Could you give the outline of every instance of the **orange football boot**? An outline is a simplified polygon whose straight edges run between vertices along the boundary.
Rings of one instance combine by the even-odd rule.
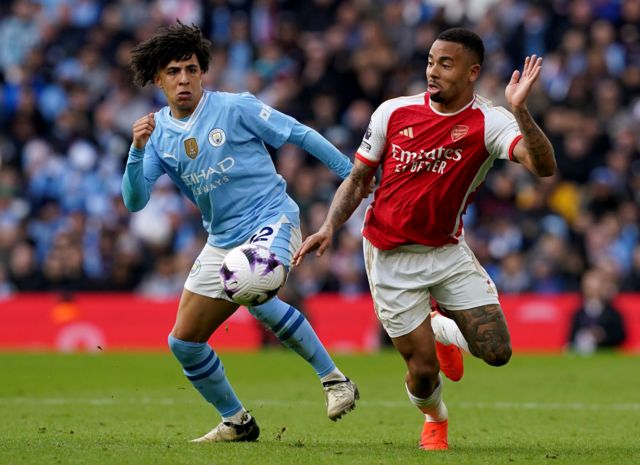
[[[420,441],[420,448],[424,450],[448,450],[448,420],[441,422],[425,422],[423,428]]]
[[[447,346],[441,343],[436,341],[436,352],[441,371],[445,374],[446,377],[453,381],[458,381],[463,377],[464,371],[463,356],[460,348],[453,344]]]

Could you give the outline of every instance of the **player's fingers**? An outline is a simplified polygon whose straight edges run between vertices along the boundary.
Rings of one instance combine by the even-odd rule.
[[[528,55],[525,59],[521,73],[523,77],[526,74],[528,65],[530,60],[530,58]]]
[[[535,61],[536,56],[535,54],[531,56],[527,56],[525,59],[525,62],[523,70],[523,76],[527,75],[530,73],[532,65]]]
[[[294,266],[297,266],[302,260],[305,255],[316,247],[318,246],[315,244],[313,236],[310,236],[304,241],[300,247],[294,254],[292,261],[294,262]]]
[[[542,66],[542,57],[538,57],[532,67],[532,72],[538,72],[541,70]]]
[[[152,124],[148,121],[144,120],[146,121],[139,121],[135,123],[134,124],[133,128],[134,130],[153,129],[153,128]]]
[[[155,119],[153,113],[144,116],[138,119],[134,122],[134,128],[135,126],[139,126],[150,125],[155,126]]]
[[[512,74],[509,85],[510,84],[514,84],[518,83],[520,75],[520,74],[519,70],[515,70]]]
[[[298,266],[302,261],[305,255],[312,250],[313,250],[309,245],[308,243],[304,243],[300,249],[294,254],[293,263],[294,261],[294,266]]]
[[[145,126],[146,127],[134,128],[133,134],[136,135],[142,136],[143,135],[149,135],[151,134],[153,129]]]
[[[301,262],[304,255],[304,251],[303,253],[300,248],[294,254],[292,258],[292,265],[294,266],[298,266]]]
[[[537,79],[541,73],[541,65],[538,65],[534,67],[530,74],[529,79],[532,81],[538,80]]]
[[[134,125],[138,124],[142,124],[148,122],[149,118],[149,115],[145,115],[137,119],[134,123]]]
[[[316,253],[316,256],[319,257],[323,255],[325,251],[328,247],[330,243],[331,242],[327,240],[323,240],[320,244]]]

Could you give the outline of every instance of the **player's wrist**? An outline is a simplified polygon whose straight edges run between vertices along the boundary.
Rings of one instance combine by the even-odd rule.
[[[144,156],[145,151],[144,147],[146,146],[139,147],[134,143],[130,146],[129,155],[132,156],[136,157],[140,157]]]
[[[320,231],[324,234],[329,237],[332,237],[334,233],[335,228],[333,224],[329,223],[325,223],[321,228]]]
[[[523,104],[518,104],[516,105],[512,104],[511,107],[512,113],[515,115],[528,113],[528,109],[526,103],[521,103]]]

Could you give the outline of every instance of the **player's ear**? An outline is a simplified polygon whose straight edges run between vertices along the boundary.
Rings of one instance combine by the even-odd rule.
[[[153,77],[153,81],[156,86],[161,89],[162,89],[162,84],[159,73],[155,73]]]
[[[473,83],[474,82],[478,79],[480,72],[481,68],[480,64],[477,63],[470,66],[469,71],[469,81]]]

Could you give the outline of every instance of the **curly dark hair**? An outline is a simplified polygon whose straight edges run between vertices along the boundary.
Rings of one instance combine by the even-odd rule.
[[[477,34],[470,30],[463,28],[451,28],[444,31],[437,36],[437,40],[456,43],[460,44],[475,55],[477,61],[481,66],[483,63],[485,53],[483,41]]]
[[[180,61],[188,59],[194,53],[203,72],[208,72],[212,43],[204,37],[200,29],[196,25],[188,26],[177,20],[177,24],[160,28],[154,36],[134,47],[131,53],[131,68],[134,74],[133,79],[134,83],[140,87],[144,87],[147,83],[152,82],[156,73],[167,65],[173,60]]]

